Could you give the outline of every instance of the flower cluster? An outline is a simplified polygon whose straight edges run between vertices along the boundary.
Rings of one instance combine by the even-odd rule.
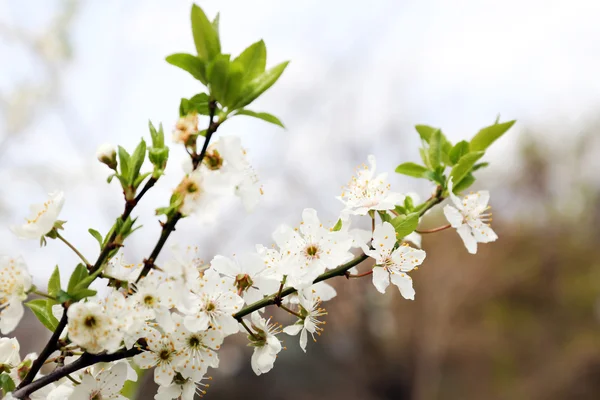
[[[142,279],[137,279],[144,264],[127,264],[120,253],[109,260],[105,268],[106,277],[114,283],[104,296],[94,295],[67,307],[67,337],[70,344],[90,354],[106,354],[135,349],[138,354],[131,359],[107,364],[101,369],[88,368],[80,372],[80,385],[67,380],[46,387],[43,395],[49,397],[61,395],[71,399],[96,398],[120,399],[119,392],[126,379],[137,379],[135,373],[127,375],[130,361],[143,369],[154,368],[154,380],[160,387],[155,399],[193,398],[194,394],[205,392],[208,369],[219,366],[218,353],[225,337],[245,330],[253,353],[250,366],[257,375],[270,371],[282,346],[278,334],[300,335],[300,347],[306,352],[309,333],[313,340],[322,333],[326,311],[321,304],[335,297],[336,291],[325,282],[313,283],[322,277],[353,261],[352,248],[361,248],[374,263],[366,273],[354,276],[355,268],[342,271],[347,277],[371,275],[374,286],[382,294],[392,282],[406,299],[414,299],[415,292],[410,274],[425,260],[425,251],[409,246],[415,239],[398,237],[392,218],[407,197],[391,191],[385,174],[374,175],[375,159],[370,155],[371,168],[360,169],[340,198],[345,205],[336,226],[324,226],[314,209],[304,209],[299,227],[278,226],[273,233],[274,246],[257,245],[255,250],[238,257],[215,256],[206,267],[189,251],[181,252],[175,245],[172,259],[166,262],[161,270],[153,269]],[[238,138],[222,138],[209,149],[201,166],[189,173],[184,180],[195,180],[199,190],[185,195],[184,209],[204,210],[208,205],[201,200],[214,201],[214,193],[204,189],[207,181],[243,185],[248,166]],[[473,243],[494,240],[496,236],[484,222],[489,196],[486,191],[469,195],[462,201],[453,194],[451,180],[448,191],[456,207],[446,206],[444,211],[453,227],[457,228],[469,251],[474,252]],[[0,327],[5,334],[15,328],[23,313],[22,303],[31,287],[31,278],[22,259],[2,257],[0,261],[0,293],[2,297]],[[266,300],[286,310],[296,318],[286,327],[261,316],[262,306],[249,313],[249,321],[238,315],[246,307]],[[63,197],[52,194],[41,214],[55,207],[53,214],[43,217],[43,228],[30,221],[27,236],[37,238],[53,229]],[[19,370],[24,368],[18,356],[18,343],[13,339],[3,347],[3,359],[15,383],[20,381]],[[373,220],[373,230],[350,229],[352,219],[367,215]],[[376,214],[381,215],[381,223],[375,224]],[[63,308],[55,306],[59,319]]]

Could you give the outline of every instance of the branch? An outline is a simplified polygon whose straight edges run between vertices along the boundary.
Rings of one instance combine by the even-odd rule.
[[[282,299],[292,294],[297,292],[297,290],[291,287],[289,287],[279,292],[271,295],[265,298],[247,306],[232,316],[239,321],[245,316],[250,314],[253,312],[268,306],[276,304],[277,299]],[[326,272],[318,276],[313,283],[317,283],[337,276],[344,276],[345,272],[355,266],[366,260],[368,257],[366,254],[362,253],[351,261],[336,268]]]
[[[144,260],[144,266],[135,282],[136,284],[151,271],[158,256],[171,233],[175,230],[175,226],[180,219],[184,217],[182,214],[178,212],[169,217],[166,222],[162,226],[161,234],[150,256]],[[208,146],[213,134],[216,132],[219,126],[222,121],[214,122],[214,118],[216,110],[216,103],[213,99],[209,104],[210,115],[209,124],[203,146],[199,155],[191,154],[194,171],[199,166],[206,154]]]
[[[31,383],[48,358],[52,353],[58,349],[57,344],[61,334],[67,324],[67,312],[65,308],[62,318],[50,339],[36,360],[32,362],[31,368],[23,380],[16,389],[20,389]]]
[[[235,314],[232,315],[240,322],[243,317],[252,313],[253,312],[271,305],[276,305],[281,303],[281,299],[297,292],[297,290],[291,287],[289,287],[283,290],[280,290],[276,293],[266,297],[265,298],[247,306]],[[314,280],[313,284],[338,276],[347,276],[347,272],[348,270],[364,261],[369,257],[363,253],[352,260],[320,275]],[[442,195],[443,191],[439,185],[434,195],[415,209],[421,216],[427,211],[439,203],[444,199]]]
[[[30,394],[51,383],[55,382],[68,375],[79,370],[101,362],[110,362],[134,356],[142,352],[140,348],[132,348],[132,349],[120,351],[110,354],[100,354],[96,355],[88,353],[85,353],[75,361],[63,367],[57,369],[47,375],[25,385],[22,383],[16,391],[12,393],[13,397],[20,399],[25,399]]]

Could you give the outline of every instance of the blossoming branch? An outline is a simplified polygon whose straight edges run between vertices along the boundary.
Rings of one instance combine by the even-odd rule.
[[[6,335],[13,331],[23,317],[25,304],[53,335],[39,353],[21,357],[17,338],[0,338],[0,386],[6,399],[125,399],[121,392],[125,382],[139,379],[134,368],[151,369],[158,388],[155,400],[193,399],[196,394],[206,394],[209,370],[219,367],[219,351],[227,335],[245,334],[253,352],[249,362],[256,375],[269,373],[282,349],[281,334],[299,336],[299,345],[306,353],[309,341],[324,332],[325,303],[336,297],[336,291],[327,281],[335,277],[372,279],[374,289],[383,294],[392,283],[406,300],[416,298],[411,273],[425,262],[426,252],[421,247],[421,236],[454,227],[470,253],[476,253],[478,244],[498,239],[491,227],[488,191],[459,196],[475,182],[475,172],[489,164],[480,161],[488,147],[515,123],[496,123],[479,131],[471,140],[452,144],[439,129],[423,125],[415,127],[421,139],[421,164],[407,162],[398,166],[395,172],[432,182],[432,194],[420,204],[417,194],[405,195],[392,190],[387,174],[377,171],[375,156],[367,156],[368,164],[359,168],[341,193],[339,218],[334,226],[324,225],[315,209],[305,208],[298,227],[281,225],[272,234],[274,244],[258,245],[233,258],[216,255],[207,266],[199,262],[194,251],[172,246],[172,258],[159,266],[155,262],[181,218],[213,214],[224,198],[238,197],[249,212],[259,203],[263,190],[240,139],[232,136],[215,137],[220,126],[231,118],[245,115],[284,127],[276,116],[246,108],[273,85],[288,66],[286,61],[267,70],[265,42],[257,41],[235,58],[221,52],[218,15],[212,22],[198,6],[192,6],[191,17],[196,54],[176,53],[165,60],[189,73],[208,90],[181,101],[172,139],[189,154],[180,182],[173,190],[169,202],[155,211],[162,218],[160,235],[144,259],[128,263],[120,251],[139,227],[133,211],[164,173],[171,149],[165,144],[163,127],[149,124],[151,146],[142,140],[132,153],[119,146],[100,145],[96,156],[111,172],[107,179],[120,185],[124,198],[124,209],[108,232],[88,231],[99,243],[99,255],[95,259],[85,255],[69,242],[65,221],[59,219],[66,198],[61,190],[50,193],[46,202],[34,205],[24,223],[11,226],[15,235],[27,240],[59,240],[81,260],[67,280],[56,266],[44,292],[34,286],[23,258],[17,255],[0,256],[0,332]],[[418,229],[422,217],[449,196],[452,203],[442,208],[449,224],[430,230]],[[262,316],[266,307],[278,307],[291,315],[281,322]],[[103,280],[108,288],[99,292],[90,286]],[[357,229],[360,220],[369,220],[370,230]],[[149,171],[143,169],[146,160],[153,166]],[[44,365],[51,366],[45,375],[40,372]]]

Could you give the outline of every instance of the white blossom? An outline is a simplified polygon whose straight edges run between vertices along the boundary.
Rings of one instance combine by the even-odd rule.
[[[414,300],[415,291],[414,291],[411,278],[407,273],[422,263],[426,255],[424,251],[419,249],[415,249],[405,244],[396,247],[396,233],[393,226],[386,221],[382,225],[378,225],[373,233],[372,248],[365,253],[376,260],[376,264],[373,270],[372,280],[374,285],[379,292],[384,293],[390,282],[397,286],[400,292],[404,298]]]
[[[282,347],[281,343],[275,335],[281,332],[281,326],[276,324],[271,324],[269,320],[263,319],[257,311],[251,314],[251,325],[254,335],[249,337],[251,340],[251,345],[255,348],[251,360],[251,365],[254,372],[258,375],[269,372],[272,369],[278,353],[281,351]]]
[[[32,283],[32,278],[22,257],[13,258],[6,256],[0,256],[0,333],[7,334],[14,330],[24,314],[24,309],[22,303],[27,297],[27,292],[31,289]]]
[[[101,162],[107,165],[111,168],[114,169],[117,167],[116,152],[115,146],[109,143],[102,143],[98,148],[96,154],[97,159]]]
[[[300,289],[310,286],[317,277],[327,269],[334,268],[352,258],[352,254],[349,251],[353,240],[344,232],[336,232],[323,227],[314,209],[304,209],[303,214],[303,220],[298,231],[284,225],[279,227],[272,236],[280,248],[281,253],[290,257],[280,266],[284,269],[280,272],[287,277],[286,284],[295,288]]]
[[[21,361],[19,352],[20,350],[20,344],[16,338],[12,338],[2,337],[0,340],[0,366],[8,366],[9,368],[13,368],[17,366]]]
[[[229,282],[231,287],[242,297],[248,305],[262,299],[265,295],[269,295],[276,291],[280,283],[270,275],[270,271],[266,266],[262,258],[258,254],[250,253],[244,255],[239,259],[236,257],[232,259],[219,255],[215,256],[211,262],[211,268],[224,276],[224,279]]]
[[[387,173],[375,174],[376,168],[376,161],[374,155],[368,155],[368,161],[371,167],[365,166],[357,171],[357,175],[353,177],[338,198],[345,204],[345,208],[342,213],[344,214],[363,215],[367,214],[369,210],[390,210],[404,201],[405,196],[391,191],[390,185],[387,181]]]
[[[223,176],[209,173],[205,168],[198,168],[186,175],[177,188],[176,192],[183,197],[183,203],[179,211],[184,215],[189,215],[201,213],[210,214],[222,196],[233,192],[233,187],[230,181]]]
[[[219,359],[216,351],[220,348],[223,341],[223,334],[215,329],[210,329],[205,331],[195,332],[188,330],[182,322],[182,317],[176,314],[173,317],[176,323],[176,327],[172,335],[177,353],[175,357],[175,361],[178,366],[178,370],[184,378],[191,378],[197,380],[201,379],[207,371],[208,367],[217,368],[219,363]]]
[[[320,335],[323,330],[324,329],[320,326],[326,323],[318,319],[318,318],[328,314],[325,309],[320,307],[322,300],[311,291],[306,291],[303,295],[299,296],[299,312],[302,317],[295,324],[288,326],[283,329],[283,332],[290,335],[296,335],[300,332],[300,346],[305,353],[308,337],[308,333],[310,333],[314,341],[316,341],[315,334]]]
[[[207,330],[209,326],[226,335],[237,333],[239,329],[237,320],[232,315],[240,310],[244,303],[244,300],[234,292],[225,288],[226,281],[221,278],[216,271],[207,270],[204,275],[200,291],[194,294],[193,303],[192,307],[188,310],[184,310],[187,314],[184,319],[184,323],[187,329],[191,331],[196,332]]]
[[[176,374],[171,385],[169,386],[159,386],[157,393],[154,398],[157,400],[170,400],[174,399],[185,400],[194,400],[196,394],[200,397],[206,394],[206,390],[203,388],[208,388],[209,384],[203,384],[200,380],[186,379],[180,374]]]
[[[135,281],[139,275],[143,267],[143,264],[139,263],[138,264],[126,263],[121,252],[111,259],[109,261],[104,270],[105,275],[122,281],[129,282]]]
[[[481,191],[467,195],[461,201],[453,192],[453,184],[451,178],[448,184],[448,191],[455,208],[451,205],[446,205],[443,210],[446,217],[451,226],[456,229],[469,253],[474,254],[477,252],[477,243],[487,243],[495,241],[498,237],[489,225],[491,221],[491,213],[484,213],[490,208],[488,204],[490,196],[488,191]]]
[[[146,341],[148,346],[148,350],[134,356],[133,360],[140,368],[145,369],[154,368],[154,379],[156,383],[162,386],[169,386],[175,376],[177,364],[176,356],[177,352],[171,337],[168,335],[161,336],[156,330],[150,330],[146,337]]]
[[[41,204],[33,204],[30,208],[30,216],[26,219],[26,223],[22,225],[15,225],[11,226],[11,230],[19,237],[23,239],[39,239],[41,238],[52,230],[64,203],[64,193],[61,191],[56,191],[49,194],[49,199],[45,202]]]
[[[127,398],[120,394],[127,377],[127,366],[123,363],[115,363],[112,367],[101,372],[95,376],[89,373],[84,373],[80,384],[75,387],[68,400],[100,399],[103,400],[127,400]]]
[[[107,313],[102,305],[94,301],[89,301],[85,302],[78,302],[71,305],[67,311],[68,321],[68,332],[70,340],[83,348],[88,352],[93,353],[99,353],[105,350],[111,352],[116,351],[120,346],[123,336],[122,332],[118,328],[118,324],[115,318],[114,318]]]
[[[145,320],[155,320],[165,331],[171,331],[174,326],[169,310],[175,306],[175,300],[179,295],[174,293],[174,288],[166,283],[156,274],[152,272],[134,285],[135,292],[131,297],[132,301],[136,304],[136,311],[142,314]]]

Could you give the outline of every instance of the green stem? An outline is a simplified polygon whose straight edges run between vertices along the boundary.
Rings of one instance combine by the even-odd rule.
[[[72,251],[76,253],[79,258],[84,262],[86,266],[92,266],[82,253],[75,248],[72,244],[56,231],[56,235],[58,239],[59,239],[69,247]]]
[[[243,319],[240,319],[239,321],[240,323],[245,329],[249,334],[249,335],[253,337],[254,339],[259,340],[259,339],[255,334],[247,325]]]
[[[297,317],[300,319],[304,319],[304,317],[300,314],[283,305],[279,305],[280,308]]]

